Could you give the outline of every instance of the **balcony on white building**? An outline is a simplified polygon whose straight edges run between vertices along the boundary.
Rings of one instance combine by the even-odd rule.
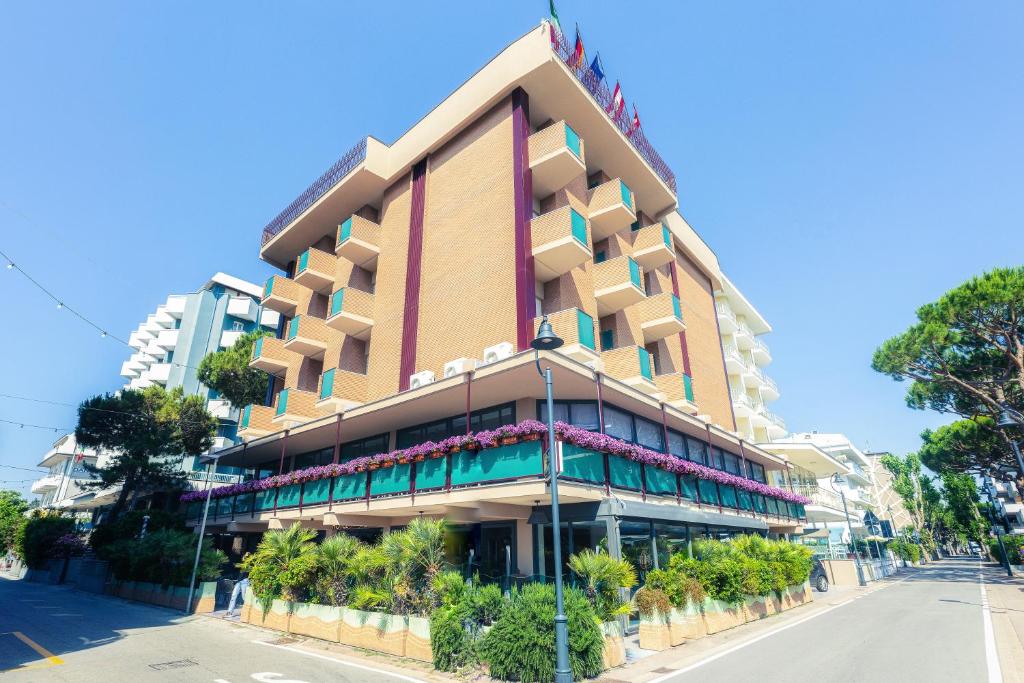
[[[259,319],[260,325],[267,328],[276,330],[278,327],[281,319],[281,315],[279,312],[268,309],[263,309],[260,314]]]
[[[177,345],[179,337],[179,330],[175,329],[161,330],[154,341],[156,347],[167,350],[174,349]]]
[[[163,306],[167,314],[176,319],[180,319],[184,314],[188,298],[187,295],[170,295]]]
[[[148,380],[149,382],[163,385],[168,382],[171,368],[171,363],[155,363],[141,374],[141,379]]]
[[[237,319],[255,322],[259,315],[259,305],[253,298],[246,296],[231,296],[228,302],[226,311],[227,315]]]
[[[33,482],[30,489],[33,494],[40,494],[57,489],[60,485],[62,481],[62,476],[58,474],[50,474],[40,478]]]
[[[222,348],[231,348],[239,338],[245,334],[244,330],[223,330],[220,337],[219,346]]]
[[[231,417],[231,403],[225,399],[209,399],[207,403],[207,409],[213,417],[220,419],[227,419]]]

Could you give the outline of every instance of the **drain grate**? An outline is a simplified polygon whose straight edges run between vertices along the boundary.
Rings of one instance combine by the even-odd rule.
[[[283,637],[268,642],[275,645],[284,645],[293,644],[299,642],[299,640],[294,638]]]
[[[179,660],[167,662],[151,664],[148,666],[152,669],[158,671],[186,668],[194,666],[197,666],[197,662],[190,659],[186,659],[182,660]]]

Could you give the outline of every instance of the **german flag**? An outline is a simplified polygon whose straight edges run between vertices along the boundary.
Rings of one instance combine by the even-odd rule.
[[[574,51],[569,60],[569,66],[575,69],[581,69],[586,64],[585,57],[585,52],[583,42],[577,25]]]

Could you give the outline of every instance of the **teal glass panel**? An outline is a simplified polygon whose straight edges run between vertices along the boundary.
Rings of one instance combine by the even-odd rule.
[[[411,470],[408,464],[397,464],[391,467],[383,467],[370,473],[371,489],[371,495],[378,495],[409,492],[411,487]]]
[[[187,512],[187,519],[194,519],[198,518],[201,514],[202,508],[202,504],[198,502],[188,503]]]
[[[416,470],[416,490],[421,490],[441,488],[445,485],[446,481],[447,457],[440,458],[429,458],[415,464]]]
[[[252,493],[246,493],[237,496],[235,500],[235,506],[234,508],[236,516],[249,515],[252,511],[253,501],[254,497]]]
[[[337,243],[340,244],[350,238],[352,226],[352,218],[350,217],[339,226],[338,237]]]
[[[272,294],[274,279],[275,278],[271,277],[266,281],[264,289],[263,298],[265,299]]]
[[[764,496],[757,494],[753,494],[752,497],[755,511],[762,514],[766,513],[767,506],[766,505],[766,500]]]
[[[696,500],[697,494],[697,481],[695,477],[686,475],[682,475],[680,478],[680,487],[681,497],[688,500]]]
[[[676,476],[675,474],[659,468],[651,466],[645,466],[646,484],[646,489],[648,493],[672,496],[676,496]]]
[[[600,250],[595,253],[594,259],[594,263],[599,264],[607,260],[607,256],[605,250]]]
[[[301,488],[301,484],[294,484],[279,488],[277,507],[281,508],[299,505],[300,500]]]
[[[672,299],[673,307],[674,314],[677,319],[682,320],[682,316],[680,300],[676,295],[672,295]]]
[[[586,220],[579,213],[572,209],[570,210],[571,220],[571,228],[572,236],[579,242],[585,246],[588,246],[588,242]]]
[[[805,505],[801,504],[798,504],[797,507],[798,515],[801,519],[805,519],[806,517],[806,512]]]
[[[698,489],[700,497],[700,501],[707,504],[718,505],[719,501],[718,497],[717,486],[714,482],[703,479],[698,479]]]
[[[462,451],[452,455],[452,469],[451,482],[453,486],[482,482],[523,477],[543,474],[541,441],[531,441],[474,452]]]
[[[767,513],[776,516],[779,514],[778,507],[778,501],[774,498],[769,497],[765,499]]]
[[[299,326],[301,318],[301,316],[297,315],[289,323],[287,339],[291,339],[295,338],[299,330]]]
[[[721,500],[721,504],[726,507],[734,508],[738,507],[737,494],[735,487],[727,485],[723,485],[719,484],[719,489]]]
[[[242,412],[241,421],[240,427],[244,429],[248,427],[250,422],[252,406],[248,404]]]
[[[580,139],[577,133],[569,126],[565,124],[566,146],[579,158],[581,158],[581,154]]]
[[[639,266],[632,258],[628,258],[630,274],[630,279],[633,285],[638,288],[643,289]]]
[[[605,482],[604,463],[604,454],[582,448],[563,442],[562,453],[563,468],[562,477],[602,484]]]
[[[314,481],[303,483],[302,501],[304,506],[309,505],[324,503],[329,500],[331,479],[323,479]]]
[[[631,224],[630,229],[631,227],[631,232],[635,232],[640,230],[641,229],[639,220],[636,220]]]
[[[365,497],[366,491],[366,473],[355,473],[350,475],[341,476],[334,479],[334,501],[338,501]]]
[[[261,511],[273,509],[276,495],[278,489],[269,489],[267,490],[259,491],[256,495],[255,508],[257,511]]]
[[[218,517],[223,516],[230,516],[232,512],[233,497],[225,497],[216,500],[216,504],[217,508],[216,513]]]
[[[300,255],[298,262],[298,272],[304,272],[308,266],[309,254],[309,249]]]
[[[252,357],[255,359],[260,357],[262,353],[262,348],[264,341],[265,337],[258,337],[254,344]]]
[[[670,231],[668,227],[663,223],[661,225],[662,229],[662,233],[664,244],[671,249],[673,245],[672,244],[672,239]]]
[[[686,400],[693,402],[694,398],[692,382],[692,378],[688,374],[683,374],[683,378],[684,388]]]
[[[279,393],[276,414],[278,416],[282,415],[286,412],[287,408],[288,393],[289,389],[284,389]]]
[[[334,292],[331,298],[330,316],[336,315],[342,311],[344,294],[344,287]]]
[[[578,337],[580,344],[592,350],[596,350],[595,346],[594,323],[593,318],[588,314],[581,310],[577,309],[577,315]]]
[[[602,351],[611,350],[614,346],[614,330],[604,330],[600,332],[601,346]]]
[[[321,384],[320,399],[324,399],[332,395],[333,389],[333,384],[335,372],[334,367],[323,373]]]
[[[632,194],[629,187],[624,183],[620,181],[620,188],[622,200],[623,204],[632,209],[633,207],[632,198]]]
[[[641,347],[637,347],[641,374],[645,379],[652,380],[651,364],[650,353]]]
[[[624,458],[620,456],[609,455],[609,474],[611,485],[614,487],[640,490],[642,485],[641,472],[641,464]]]
[[[753,504],[752,495],[750,492],[743,490],[738,490],[737,495],[740,508],[748,511],[753,510]]]

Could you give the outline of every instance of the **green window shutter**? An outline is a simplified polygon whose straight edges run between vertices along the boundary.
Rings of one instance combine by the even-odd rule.
[[[300,320],[301,316],[297,315],[290,321],[288,330],[288,334],[287,339],[289,340],[295,338],[299,330]]]
[[[323,373],[321,383],[320,400],[324,399],[332,395],[335,370],[336,369],[332,368]]]
[[[309,253],[309,249],[300,255],[298,262],[298,272],[303,272],[308,267]]]
[[[640,269],[638,265],[631,257],[627,257],[629,262],[630,278],[633,285],[640,289],[643,289],[640,273]]]
[[[350,217],[339,226],[337,243],[340,244],[350,238],[352,226],[352,218]]]
[[[633,208],[632,198],[632,194],[629,187],[624,183],[620,181],[620,187],[622,202],[623,204],[632,210]]]
[[[251,414],[252,406],[248,404],[245,408],[242,413],[241,422],[241,428],[247,428],[249,425]]]
[[[637,347],[638,352],[641,375],[647,379],[652,380],[650,353],[641,347]]]
[[[665,223],[661,223],[663,240],[666,246],[671,249],[673,245],[672,242],[672,238],[669,229]]]
[[[260,337],[254,342],[252,357],[253,359],[261,357],[264,337]]]
[[[265,284],[263,298],[265,299],[269,297],[272,293],[274,278],[270,276],[267,280]]]
[[[606,259],[606,253],[603,249],[595,253],[594,260],[595,264],[603,263]]]
[[[276,416],[282,415],[286,412],[287,408],[288,393],[289,389],[283,389],[278,396],[278,403],[276,412]]]
[[[639,220],[636,220],[630,225],[632,233],[641,229]]]
[[[682,320],[682,315],[680,302],[679,297],[673,294],[672,297],[673,306],[674,314],[677,319]]]
[[[577,309],[577,315],[578,337],[580,344],[592,350],[596,351],[595,344],[594,329],[593,318],[589,315],[581,310]]]
[[[571,228],[572,236],[579,242],[585,246],[588,246],[588,241],[586,224],[586,220],[579,213],[572,209],[570,209],[571,217]]]
[[[692,378],[688,374],[683,374],[683,379],[685,396],[687,401],[694,402],[694,398],[692,382]]]
[[[580,140],[578,135],[567,123],[565,126],[566,146],[579,158],[581,158],[581,153]]]
[[[341,288],[332,294],[330,309],[330,316],[334,316],[341,312],[343,308],[344,288]]]
[[[614,330],[604,330],[600,332],[601,348],[602,351],[607,351],[614,348]]]

